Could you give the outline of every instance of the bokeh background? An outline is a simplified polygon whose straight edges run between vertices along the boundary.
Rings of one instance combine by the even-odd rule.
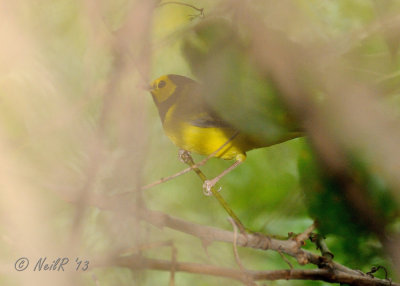
[[[203,196],[201,181],[192,172],[146,190],[139,188],[186,168],[177,158],[177,149],[164,134],[156,109],[146,88],[150,81],[164,74],[181,74],[206,83],[205,96],[218,114],[238,129],[264,142],[301,128],[306,136],[266,148],[249,151],[246,162],[221,180],[222,194],[246,227],[254,231],[284,236],[290,233],[301,233],[316,220],[336,261],[365,272],[378,265],[384,266],[393,279],[400,270],[398,204],[400,196],[400,134],[398,129],[400,112],[399,75],[400,4],[397,0],[368,1],[364,0],[290,1],[182,1],[185,5],[165,1],[109,0],[40,0],[36,1],[0,1],[0,233],[1,285],[171,285],[168,271],[132,270],[114,263],[113,257],[140,253],[148,258],[171,259],[171,253],[177,251],[177,260],[237,268],[231,244],[215,243],[205,246],[198,238],[145,223],[133,215],[131,211],[146,207],[192,222],[232,230],[227,215],[214,198]],[[238,252],[247,269],[262,270],[287,269],[288,265],[277,252],[242,249]],[[197,274],[175,273],[175,285],[243,285],[238,281]],[[65,271],[33,271],[33,265],[44,256],[51,262],[58,257],[71,259]],[[201,168],[210,179],[233,163],[212,158]],[[98,196],[120,200],[120,210],[106,210],[92,203]],[[267,285],[329,285],[318,281],[270,281]],[[19,257],[27,257],[31,264],[25,271],[15,271],[15,263]],[[76,270],[75,257],[90,263],[88,271]],[[292,265],[310,270],[314,265],[299,266],[293,258]],[[305,248],[317,252],[314,244],[308,241]],[[377,277],[385,278],[385,272],[378,272]],[[197,162],[204,157],[193,154]]]

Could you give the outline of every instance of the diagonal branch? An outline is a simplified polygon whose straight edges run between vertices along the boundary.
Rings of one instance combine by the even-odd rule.
[[[207,226],[183,220],[158,211],[146,210],[135,211],[131,208],[130,201],[125,198],[122,200],[119,196],[110,197],[102,195],[93,194],[88,202],[92,205],[101,209],[119,212],[122,210],[129,210],[129,214],[138,217],[142,220],[147,222],[157,227],[167,227],[196,237],[207,242],[222,242],[233,243],[235,235],[232,231],[225,230],[210,226]],[[357,270],[352,269],[306,250],[302,249],[298,242],[295,238],[290,238],[286,240],[275,239],[265,235],[257,233],[246,234],[238,233],[236,238],[238,246],[264,250],[270,250],[284,253],[295,258],[300,265],[313,264],[319,267],[327,267],[331,271],[338,272],[350,275],[363,277],[367,275]],[[75,202],[73,198],[65,198],[65,194],[63,194],[66,201]]]
[[[307,264],[314,264],[322,269],[305,270],[292,269],[288,270],[266,271],[237,270],[208,265],[151,259],[136,255],[125,257],[119,257],[114,259],[117,265],[127,267],[133,269],[147,269],[188,272],[232,278],[246,282],[250,279],[255,280],[273,280],[284,279],[319,280],[328,282],[343,283],[351,285],[387,285],[400,286],[400,284],[389,281],[371,277],[360,271],[352,269],[306,250],[301,249],[301,244],[294,238],[290,238],[286,240],[275,239],[265,235],[256,233],[246,234],[224,230],[214,227],[197,224],[180,219],[161,212],[143,209],[136,211],[130,207],[130,200],[125,199],[123,200],[118,196],[109,197],[103,195],[93,194],[87,203],[98,208],[111,211],[118,213],[122,210],[129,210],[130,214],[157,227],[167,227],[171,229],[195,236],[203,241],[209,242],[213,242],[217,241],[222,242],[234,243],[234,239],[239,246],[265,250],[271,250],[287,254],[297,259],[298,263],[302,265]],[[63,192],[64,199],[70,202],[76,202],[76,198],[68,197],[68,199]],[[97,266],[105,266],[101,263]]]

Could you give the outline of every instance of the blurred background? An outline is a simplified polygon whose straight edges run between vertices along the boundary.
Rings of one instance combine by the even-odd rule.
[[[215,242],[207,246],[196,237],[144,222],[132,213],[143,208],[159,211],[191,222],[232,230],[226,214],[213,197],[204,196],[201,182],[193,172],[143,191],[140,187],[178,172],[186,167],[177,158],[178,149],[164,134],[157,110],[145,88],[150,81],[164,74],[180,74],[204,83],[204,95],[217,114],[241,131],[265,143],[281,137],[293,130],[301,130],[305,136],[266,148],[250,151],[245,162],[221,180],[222,195],[247,228],[257,232],[285,236],[289,233],[301,233],[315,221],[336,261],[349,267],[367,272],[374,266],[383,266],[393,279],[400,270],[400,241],[397,234],[399,230],[400,175],[400,85],[399,78],[400,2],[395,0],[253,1],[204,0],[200,1],[81,0],[0,1],[0,220],[1,285],[172,285],[169,272],[120,267],[113,258],[138,254],[151,258],[169,260],[175,252],[178,261],[215,265],[238,269],[231,244]],[[288,265],[277,252],[240,248],[239,253],[245,268],[256,270],[288,269]],[[179,272],[175,276],[175,285],[243,285],[236,280]],[[33,271],[35,263],[46,256],[49,264],[58,258],[68,257],[70,261],[63,271]],[[201,168],[210,179],[233,163],[212,158]],[[319,281],[270,281],[267,285],[329,285]],[[16,271],[16,260],[27,257],[30,263],[25,271]],[[314,269],[313,265],[299,266],[295,259],[289,258],[295,268]],[[316,246],[308,241],[305,248],[317,253]],[[113,198],[114,208],[104,207],[108,198]],[[386,274],[382,271],[375,275],[383,279]],[[204,157],[194,154],[196,162]],[[89,269],[82,269],[86,261]]]

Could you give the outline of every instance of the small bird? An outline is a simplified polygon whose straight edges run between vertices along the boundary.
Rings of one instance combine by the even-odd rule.
[[[203,94],[204,90],[201,84],[187,77],[173,74],[168,74],[160,77],[151,83],[150,90],[154,101],[158,109],[159,115],[165,132],[172,142],[181,149],[203,155],[210,155],[215,152],[214,157],[221,158],[227,160],[235,160],[235,163],[225,170],[214,179],[205,181],[203,186],[205,193],[210,193],[211,188],[225,175],[242,163],[246,158],[246,152],[253,149],[269,146],[302,136],[302,132],[290,132],[285,136],[273,142],[261,143],[247,135],[238,131],[230,124],[219,117],[207,102]]]

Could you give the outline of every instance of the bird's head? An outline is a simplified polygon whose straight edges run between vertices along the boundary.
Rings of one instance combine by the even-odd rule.
[[[150,91],[157,106],[171,98],[172,101],[171,96],[175,95],[175,99],[181,92],[187,88],[192,89],[191,91],[192,93],[198,84],[193,80],[187,77],[179,75],[173,74],[167,74],[169,75],[164,75],[158,78],[152,82],[150,87]]]
[[[173,95],[177,88],[178,83],[173,82],[173,76],[171,75],[163,75],[152,82],[150,87],[150,91],[152,95],[154,100],[157,105],[165,101]]]

